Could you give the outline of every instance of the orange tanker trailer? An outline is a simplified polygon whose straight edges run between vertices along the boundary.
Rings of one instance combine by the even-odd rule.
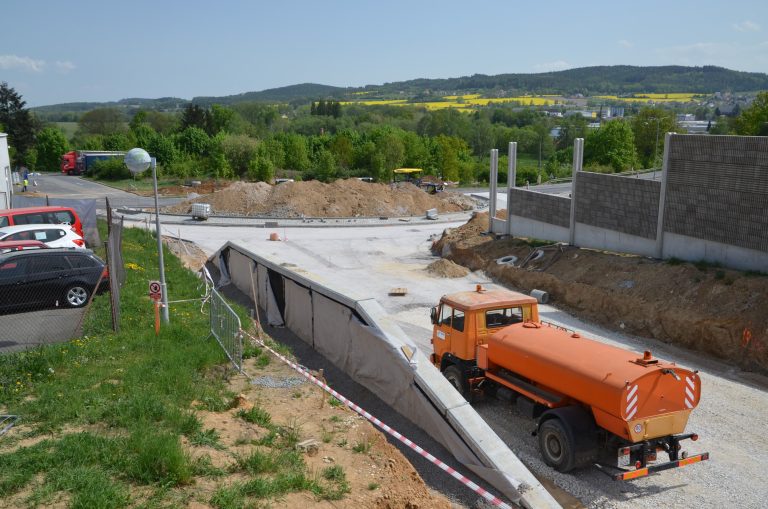
[[[540,451],[546,463],[562,472],[590,464],[617,469],[611,475],[620,481],[709,459],[708,452],[690,456],[681,449],[681,440],[697,440],[697,434],[684,433],[690,413],[699,403],[701,382],[697,373],[652,357],[647,351],[642,355],[582,337],[577,333],[539,320],[536,298],[506,290],[484,290],[478,285],[476,292],[462,292],[442,297],[439,305],[432,309],[434,363],[461,394],[468,398],[480,393],[508,396],[536,420]],[[659,451],[668,454],[669,462],[656,462]]]

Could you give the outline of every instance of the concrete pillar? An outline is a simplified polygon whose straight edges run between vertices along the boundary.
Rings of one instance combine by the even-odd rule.
[[[665,133],[665,140],[662,167],[661,183],[659,201],[659,207],[657,219],[656,244],[655,251],[655,256],[658,260],[663,258],[663,243],[664,233],[663,229],[665,206],[667,186],[668,176],[669,152],[671,139],[674,133]]]
[[[569,245],[575,245],[576,204],[576,198],[578,174],[582,169],[583,165],[583,152],[584,138],[576,138],[574,142],[572,172],[571,201],[570,220]]]
[[[512,236],[512,190],[516,185],[516,168],[517,142],[509,142],[508,147],[508,170],[507,193],[507,215],[506,234]]]
[[[492,149],[490,153],[490,175],[489,177],[490,181],[489,198],[489,231],[493,231],[493,218],[495,217],[497,208],[497,192],[498,170],[498,149]]]

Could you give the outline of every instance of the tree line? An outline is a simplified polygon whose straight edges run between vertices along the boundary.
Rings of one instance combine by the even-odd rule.
[[[678,131],[674,111],[660,107],[638,109],[632,117],[603,122],[598,130],[588,126],[591,120],[578,116],[551,117],[536,108],[488,107],[469,114],[450,109],[431,111],[416,107],[345,105],[332,101],[316,101],[301,105],[242,103],[229,106],[189,104],[179,115],[142,109],[129,118],[116,108],[98,108],[80,116],[76,134],[69,140],[58,127],[38,121],[25,107],[20,95],[5,83],[0,84],[0,124],[9,134],[14,166],[22,165],[42,171],[58,171],[60,156],[68,150],[127,150],[138,145],[157,158],[160,175],[270,181],[278,174],[295,178],[329,181],[338,178],[367,176],[387,183],[396,167],[419,167],[429,174],[466,184],[488,181],[488,155],[491,148],[499,148],[502,157],[500,168],[506,168],[507,142],[518,141],[518,185],[541,178],[569,176],[574,138],[585,137],[585,170],[608,172],[657,166],[663,153],[664,132]],[[762,134],[768,133],[768,92],[763,93],[734,119],[719,118],[713,133]],[[125,178],[129,175],[119,160],[99,165],[100,178]]]

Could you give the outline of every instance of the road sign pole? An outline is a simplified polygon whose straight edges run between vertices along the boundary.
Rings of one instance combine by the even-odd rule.
[[[165,277],[162,240],[160,221],[160,214],[158,201],[158,187],[156,165],[156,159],[152,156],[151,163],[153,178],[155,208],[156,228],[158,251],[159,272],[162,297],[162,319],[165,324],[169,323],[168,296]]]

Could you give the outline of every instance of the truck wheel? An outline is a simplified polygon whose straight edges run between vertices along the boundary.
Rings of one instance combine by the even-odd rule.
[[[575,456],[574,445],[570,434],[561,420],[556,418],[546,420],[540,425],[538,431],[539,447],[543,458],[546,463],[560,472],[567,472],[571,470],[575,467]]]
[[[445,377],[454,387],[459,393],[462,397],[466,398],[466,393],[463,374],[459,368],[455,365],[449,365],[443,372]]]

